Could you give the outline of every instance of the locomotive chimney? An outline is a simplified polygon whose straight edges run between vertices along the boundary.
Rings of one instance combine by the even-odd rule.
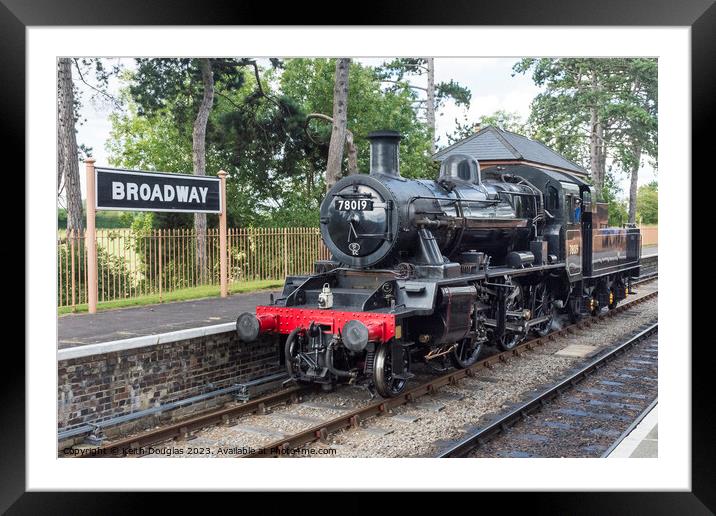
[[[369,133],[368,138],[370,141],[370,174],[382,174],[396,176],[400,176],[399,165],[399,144],[401,137],[400,132],[384,130]]]

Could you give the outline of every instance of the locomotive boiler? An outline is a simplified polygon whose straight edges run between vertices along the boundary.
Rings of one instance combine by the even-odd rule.
[[[437,180],[411,179],[400,176],[399,133],[383,131],[371,133],[370,173],[345,176],[328,191],[320,209],[320,232],[332,259],[316,262],[314,275],[287,277],[281,297],[251,313],[241,313],[236,324],[240,339],[273,338],[280,342],[287,373],[297,381],[322,384],[328,390],[338,383],[362,384],[386,397],[398,395],[406,387],[415,361],[440,370],[450,366],[465,368],[477,362],[484,344],[510,350],[530,333],[547,333],[557,312],[564,311],[575,317],[604,306],[612,307],[628,293],[629,279],[639,272],[640,235],[636,228],[608,228],[609,241],[603,235],[605,222],[590,185],[564,173],[535,166],[513,165],[482,170],[476,159],[466,155],[453,155],[443,161]]]
[[[523,248],[528,241],[541,205],[539,192],[524,180],[509,182],[503,176],[496,180],[482,180],[478,162],[468,156],[453,156],[444,162],[438,180],[411,180],[401,177],[399,169],[399,134],[382,130],[371,134],[371,166],[369,175],[356,174],[343,178],[328,193],[320,209],[320,224],[323,240],[337,261],[352,267],[393,266],[405,261],[423,265],[444,265],[443,256],[452,259],[464,250],[478,249],[492,256],[493,260],[502,261],[510,250]]]

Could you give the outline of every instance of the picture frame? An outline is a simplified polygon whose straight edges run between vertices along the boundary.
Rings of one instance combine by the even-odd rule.
[[[692,169],[707,163],[706,155],[712,144],[716,63],[714,59],[714,35],[716,31],[716,7],[712,0],[690,0],[676,4],[664,1],[631,0],[622,2],[584,3],[561,0],[487,5],[456,3],[414,4],[409,8],[400,6],[397,2],[381,3],[379,8],[352,10],[349,22],[379,25],[474,25],[587,26],[689,26],[691,30],[692,112]],[[0,98],[5,126],[5,142],[8,149],[23,149],[26,137],[25,128],[26,85],[25,80],[26,28],[37,25],[228,25],[299,24],[316,25],[313,9],[295,6],[297,13],[286,9],[279,16],[271,5],[256,3],[189,2],[184,0],[168,3],[147,4],[135,1],[121,2],[0,0],[0,46],[3,93]],[[707,514],[716,510],[715,476],[716,453],[713,438],[716,433],[714,404],[709,398],[712,388],[709,381],[713,356],[709,346],[692,346],[692,488],[690,492],[532,493],[528,495],[509,495],[510,503],[514,508],[521,500],[533,504],[537,513],[568,513]],[[2,442],[7,444],[3,452],[0,509],[15,514],[52,512],[101,513],[109,507],[115,512],[128,512],[144,507],[146,500],[139,494],[118,493],[86,494],[61,492],[43,493],[26,491],[25,470],[25,356],[21,347],[14,342],[5,349],[13,366],[3,372],[3,410]],[[356,507],[360,498],[358,492],[343,500],[347,505]],[[492,494],[492,501],[504,503],[504,495]],[[17,152],[21,169],[24,165],[24,154]],[[171,501],[182,503],[182,497],[173,497]],[[691,257],[691,250],[684,250],[684,257]],[[323,19],[322,24],[336,23]]]

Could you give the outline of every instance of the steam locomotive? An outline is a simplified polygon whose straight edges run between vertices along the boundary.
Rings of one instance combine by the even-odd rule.
[[[371,133],[370,173],[345,176],[329,190],[320,208],[320,232],[332,259],[316,262],[314,275],[287,277],[281,296],[251,313],[241,313],[235,326],[240,339],[250,342],[260,337],[278,339],[288,374],[298,382],[317,383],[330,390],[338,383],[359,383],[387,398],[400,395],[413,375],[411,365],[421,361],[439,370],[451,366],[464,369],[475,363],[485,345],[510,350],[531,333],[547,334],[559,313],[574,319],[605,307],[613,308],[629,293],[631,277],[639,276],[641,237],[636,227],[609,228],[605,203],[595,202],[594,188],[580,179],[545,167],[516,164],[481,169],[479,163],[469,155],[452,155],[442,162],[438,180],[412,180],[399,175],[399,134],[388,130]]]

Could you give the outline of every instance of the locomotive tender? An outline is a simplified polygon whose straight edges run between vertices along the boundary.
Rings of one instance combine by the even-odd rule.
[[[441,370],[449,364],[462,369],[476,363],[485,344],[511,350],[530,333],[547,334],[557,313],[566,313],[573,319],[606,306],[612,308],[629,293],[630,279],[639,275],[641,237],[637,227],[608,228],[606,205],[595,202],[594,188],[577,177],[544,167],[519,164],[480,169],[478,161],[467,155],[452,155],[443,161],[438,180],[414,180],[401,177],[399,169],[399,134],[390,130],[371,133],[370,173],[345,176],[330,189],[320,207],[320,232],[332,259],[316,262],[314,275],[287,277],[281,297],[237,318],[237,334],[244,341],[273,337],[281,343],[282,359],[290,376],[300,382],[318,383],[328,390],[338,383],[362,384],[388,398],[401,394],[411,376],[411,364],[420,361]]]

